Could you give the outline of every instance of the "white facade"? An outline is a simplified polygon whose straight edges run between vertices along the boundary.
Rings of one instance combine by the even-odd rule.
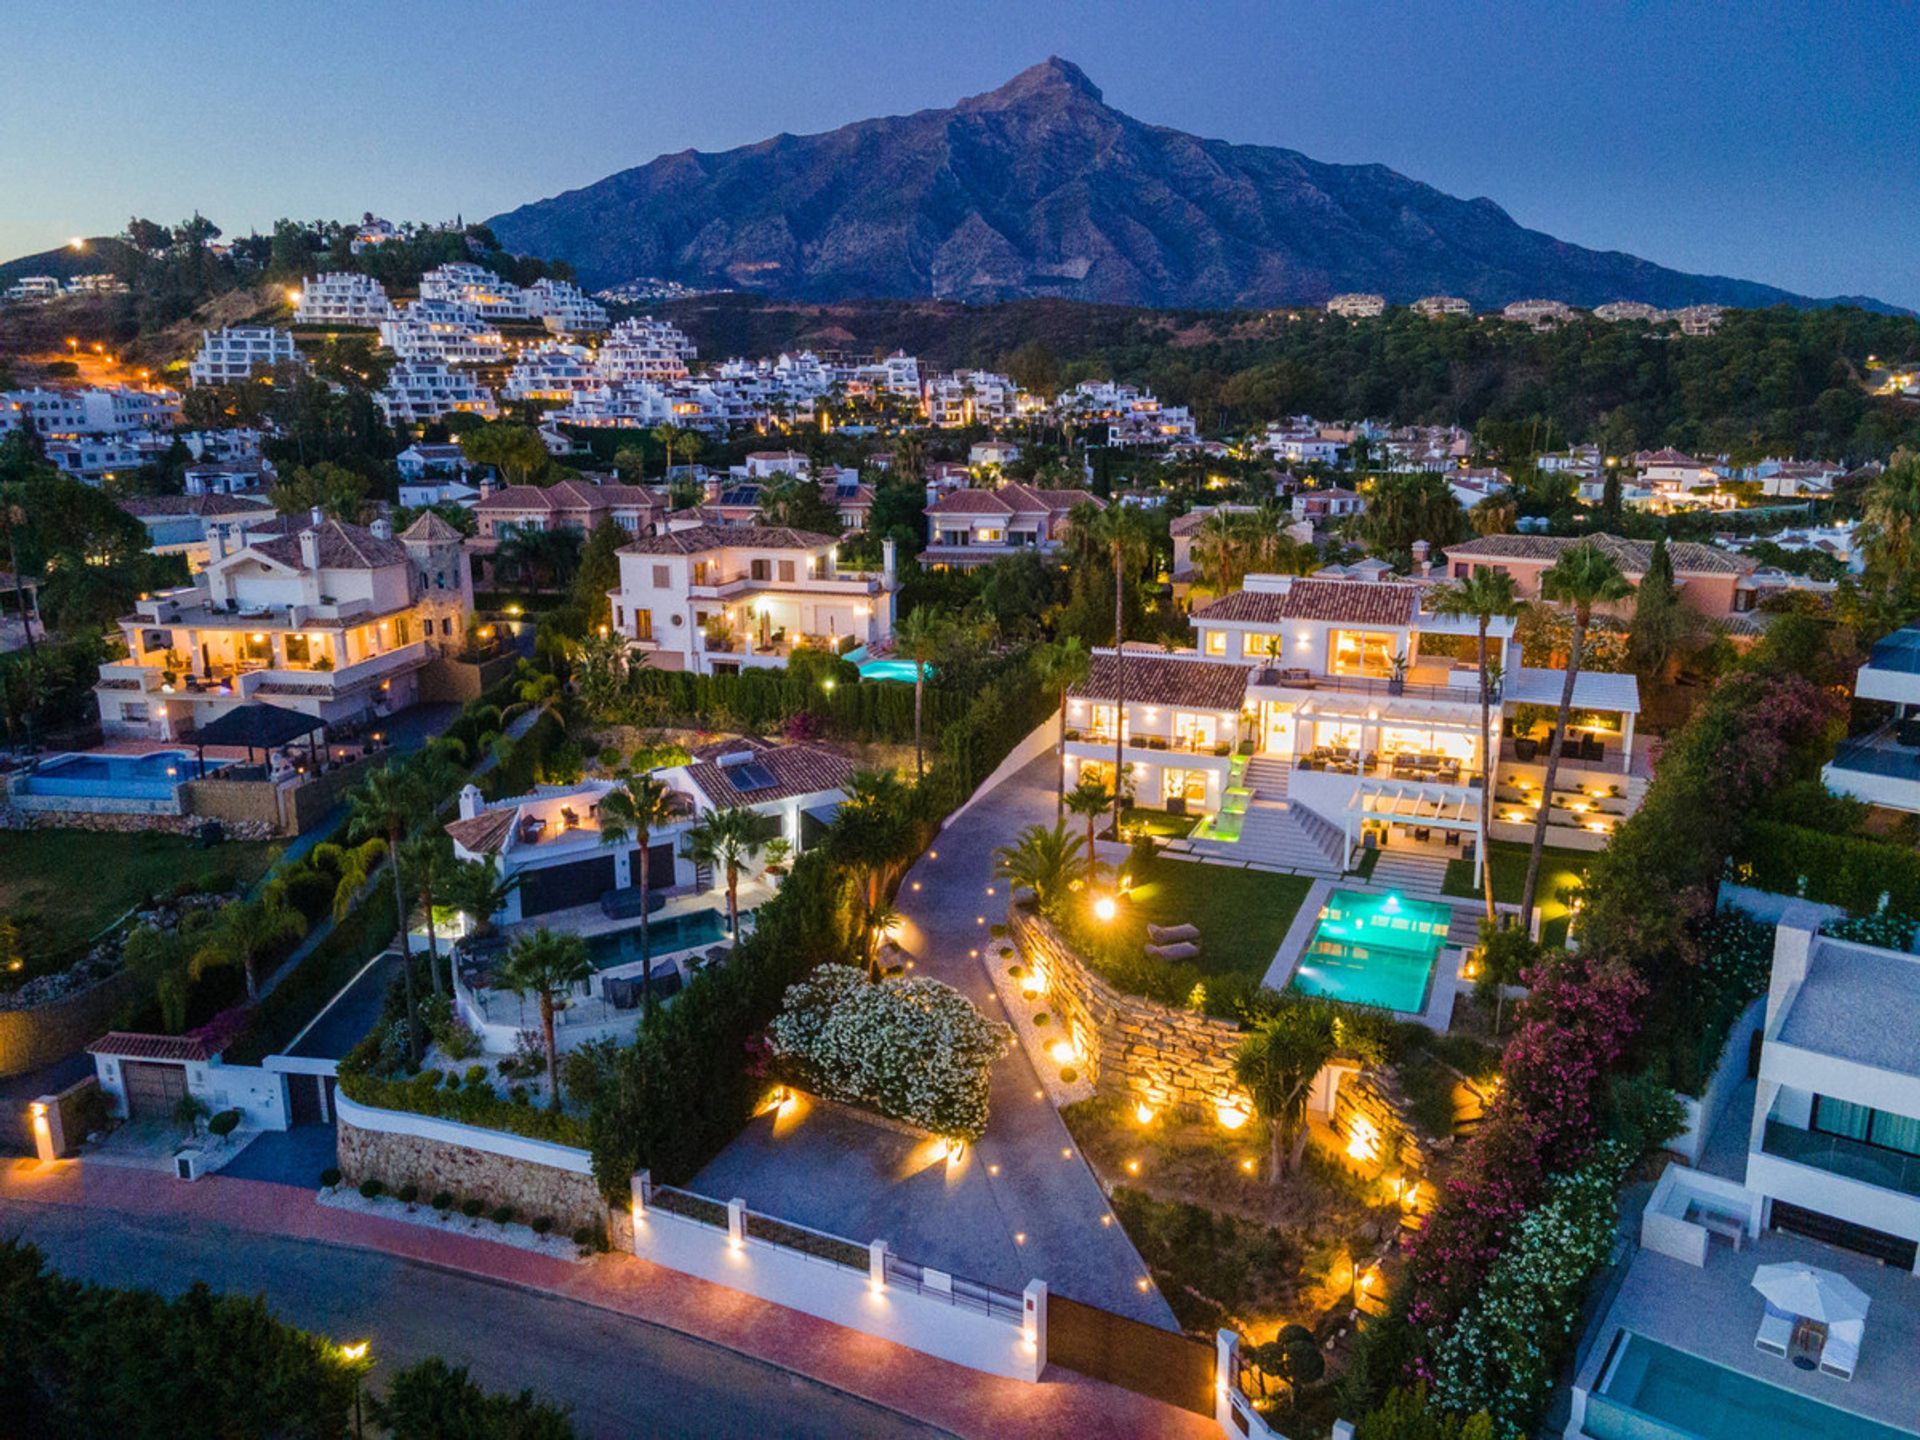
[[[597,387],[598,382],[590,351],[583,346],[548,343],[522,352],[509,377],[503,392],[509,400],[548,400],[567,403],[573,400],[577,392]]]
[[[489,419],[497,418],[498,410],[491,390],[476,383],[470,376],[435,361],[412,361],[394,365],[387,385],[374,398],[389,426],[408,425],[434,420],[448,413],[474,413]]]
[[[1387,303],[1385,295],[1370,293],[1347,293],[1332,297],[1326,304],[1327,313],[1351,319],[1376,317],[1383,314]]]
[[[498,322],[533,318],[526,292],[481,266],[473,263],[454,263],[440,266],[422,276],[419,293],[422,300],[439,300],[469,306],[484,320]]]
[[[239,383],[252,377],[256,369],[296,363],[298,356],[290,331],[272,327],[228,327],[220,331],[203,331],[201,348],[189,367],[189,378],[194,385],[219,385]]]
[[[648,382],[664,385],[687,378],[689,362],[696,357],[696,349],[686,335],[670,323],[648,316],[620,322],[606,337],[597,354],[596,367],[601,378],[610,382]]]
[[[37,388],[0,392],[0,436],[30,421],[42,437],[116,436],[127,437],[171,429],[180,416],[181,400],[178,392],[165,388],[139,389],[123,386],[64,389]]]
[[[350,325],[360,327],[375,327],[392,316],[393,307],[383,286],[372,277],[355,271],[324,272],[308,278],[303,285],[294,313],[295,323]]]
[[[1415,301],[1411,309],[1429,319],[1447,315],[1468,315],[1472,313],[1470,303],[1464,298],[1447,295],[1430,295]]]
[[[524,291],[529,315],[543,321],[547,328],[557,333],[571,333],[605,330],[610,320],[605,307],[588,297],[571,283],[543,277]]]
[[[1536,329],[1548,329],[1574,319],[1577,312],[1570,306],[1558,301],[1541,299],[1529,299],[1510,303],[1503,308],[1502,315],[1507,320],[1528,325]]]
[[[421,360],[455,364],[498,364],[505,359],[505,344],[499,332],[483,319],[477,308],[460,301],[422,297],[380,323],[381,343],[403,360]]]

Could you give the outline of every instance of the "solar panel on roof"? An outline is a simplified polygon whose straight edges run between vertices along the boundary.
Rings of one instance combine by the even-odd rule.
[[[774,787],[777,783],[776,778],[768,768],[756,762],[748,761],[724,766],[724,771],[729,782],[737,792],[745,792]]]

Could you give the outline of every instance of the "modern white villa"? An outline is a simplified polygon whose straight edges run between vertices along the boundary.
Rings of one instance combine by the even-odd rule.
[[[221,527],[210,531],[211,554],[193,585],[145,597],[120,623],[128,658],[103,664],[95,688],[106,735],[150,739],[179,739],[236,707],[258,699],[332,723],[365,719],[402,709],[416,699],[418,675],[445,649],[461,647],[472,604],[471,581],[460,534],[437,516],[425,515],[397,539],[383,521],[368,529],[322,517],[316,510],[305,529],[267,539],[250,539]]]
[[[838,567],[835,537],[764,525],[719,525],[703,523],[637,539],[619,550],[620,588],[609,592],[615,630],[656,667],[711,674],[784,665],[795,647],[840,650],[850,645],[877,645],[891,637],[896,578],[893,544],[887,542],[880,572],[844,571]]]
[[[1871,733],[1844,742],[1822,773],[1826,787],[1887,810],[1920,814],[1920,626],[1909,625],[1878,641],[1856,675],[1855,698],[1892,704],[1894,713],[1887,723]]]
[[[1085,773],[1111,784],[1116,696],[1126,695],[1124,758],[1138,805],[1205,816],[1196,838],[1258,850],[1268,830],[1309,828],[1328,860],[1344,866],[1354,846],[1422,846],[1463,854],[1474,845],[1481,791],[1491,770],[1495,784],[1493,838],[1529,840],[1542,798],[1547,737],[1565,674],[1522,666],[1508,651],[1514,622],[1500,619],[1490,627],[1490,658],[1502,666],[1492,720],[1498,752],[1481,753],[1476,623],[1430,610],[1431,586],[1408,582],[1311,579],[1253,574],[1243,588],[1194,612],[1198,647],[1178,652],[1129,651],[1123,671],[1111,651],[1097,652],[1091,678],[1071,691],[1066,719],[1069,783]],[[1573,713],[1553,798],[1548,842],[1572,848],[1601,849],[1617,823],[1638,806],[1650,769],[1633,748],[1639,693],[1632,676],[1585,671],[1577,677]]]

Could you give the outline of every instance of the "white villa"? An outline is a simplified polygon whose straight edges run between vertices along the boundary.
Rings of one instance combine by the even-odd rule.
[[[1383,314],[1387,305],[1386,296],[1375,293],[1347,293],[1333,296],[1325,303],[1327,312],[1340,317],[1353,319],[1378,317]]]
[[[1876,731],[1844,742],[1821,776],[1827,788],[1888,810],[1920,815],[1920,626],[1908,625],[1877,642],[1856,675],[1854,694],[1859,699],[1884,702],[1894,706],[1893,718]]]
[[[609,592],[615,631],[645,653],[653,667],[712,674],[784,665],[795,647],[842,649],[848,644],[877,645],[892,636],[895,581],[894,547],[888,541],[880,573],[840,571],[834,537],[757,524],[727,525],[700,523],[635,540],[619,550],[620,588]]]
[[[211,555],[193,585],[144,598],[120,624],[129,658],[102,664],[95,690],[107,735],[174,740],[256,698],[333,723],[389,714],[414,702],[418,676],[444,649],[462,646],[472,603],[470,576],[459,533],[435,515],[425,515],[397,539],[383,521],[367,529],[322,517],[318,510],[298,533],[261,540],[210,526]]]
[[[298,357],[290,331],[273,327],[228,327],[218,331],[203,331],[201,348],[189,366],[189,378],[193,385],[215,385],[234,384],[251,378],[257,368],[296,363]]]

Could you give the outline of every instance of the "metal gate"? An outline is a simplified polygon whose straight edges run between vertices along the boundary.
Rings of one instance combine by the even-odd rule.
[[[136,1119],[169,1119],[177,1103],[187,1094],[185,1066],[180,1065],[122,1061],[124,1083],[129,1116]]]
[[[1214,1415],[1215,1347],[1194,1338],[1050,1293],[1047,1299],[1047,1360],[1075,1371],[1206,1416]]]

